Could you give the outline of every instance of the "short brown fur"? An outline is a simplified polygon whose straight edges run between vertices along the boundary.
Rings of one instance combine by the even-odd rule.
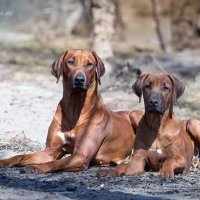
[[[184,93],[184,87],[181,81],[174,75],[163,73],[153,73],[151,74],[146,74],[142,76],[134,83],[133,88],[134,91],[139,98],[143,95],[145,107],[145,113],[141,119],[138,126],[134,125],[135,121],[134,116],[132,116],[132,123],[135,127],[136,131],[136,137],[134,147],[134,151],[132,159],[126,164],[119,164],[116,168],[109,170],[100,170],[101,175],[109,175],[113,176],[126,175],[138,175],[144,173],[145,168],[149,168],[158,172],[161,177],[174,177],[175,172],[176,173],[188,172],[196,148],[199,152],[200,136],[200,121],[194,118],[184,121],[178,121],[173,113],[173,103]]]
[[[70,50],[62,53],[58,60],[55,61],[52,66],[52,74],[59,80],[60,76],[63,76],[63,96],[57,107],[57,109],[49,128],[46,143],[46,147],[45,149],[35,153],[16,156],[12,158],[0,161],[0,167],[26,166],[30,169],[40,173],[60,171],[79,171],[88,169],[89,166],[94,165],[108,165],[110,162],[121,163],[130,155],[135,137],[135,133],[132,127],[129,116],[132,111],[116,112],[112,111],[104,105],[101,95],[98,92],[98,83],[100,83],[100,78],[104,75],[105,69],[101,59],[97,56],[95,52],[91,52],[87,50]],[[64,142],[58,134],[58,130],[62,132],[67,142]],[[139,111],[133,112],[140,118],[143,113]],[[60,159],[66,154],[71,154],[70,156]]]

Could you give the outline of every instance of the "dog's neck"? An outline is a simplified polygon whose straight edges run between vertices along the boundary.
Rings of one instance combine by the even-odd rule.
[[[154,113],[148,113],[146,110],[144,115],[143,117],[144,123],[148,125],[149,130],[153,132],[158,134],[164,130],[165,128],[164,126],[168,124],[172,121],[173,122],[175,118],[173,114],[172,116],[172,120],[169,116],[169,110],[167,110],[164,114],[160,115],[162,114]]]
[[[168,110],[162,115],[156,114],[152,114],[145,111],[145,113],[142,118],[138,127],[137,132],[138,133],[142,135],[143,135],[144,138],[148,138],[145,142],[148,148],[147,149],[151,148],[154,143],[154,147],[152,148],[159,148],[159,141],[165,141],[165,145],[164,143],[163,146],[168,146],[173,140],[174,139],[169,139],[174,137],[180,133],[180,128],[178,120],[176,119],[174,115],[173,114],[171,119],[169,116],[169,110]],[[135,148],[138,148],[137,143],[135,144]],[[175,132],[170,130],[176,130]],[[171,129],[175,127],[177,128],[173,129]]]
[[[96,80],[94,80],[90,86],[87,91],[80,92],[76,91],[73,91],[70,87],[66,87],[66,84],[63,88],[63,97],[60,104],[61,104],[62,110],[63,119],[67,120],[67,121],[71,128],[74,128],[79,120],[79,119],[84,118],[86,118],[94,114],[100,105],[102,105],[102,99],[100,95],[98,93],[98,85]],[[63,79],[63,84],[65,84],[65,82]]]

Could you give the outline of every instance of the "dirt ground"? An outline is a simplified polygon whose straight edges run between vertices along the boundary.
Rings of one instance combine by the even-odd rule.
[[[143,176],[129,177],[118,177],[114,178],[108,177],[99,177],[97,173],[99,169],[94,167],[85,172],[71,173],[60,173],[39,175],[28,171],[24,168],[0,169],[0,199],[64,199],[136,199],[140,200],[155,199],[200,199],[200,170],[192,168],[189,174],[178,175],[173,179],[168,180],[159,178],[155,172],[146,172]],[[51,121],[57,105],[62,95],[62,87],[61,83],[57,84],[55,79],[51,76],[49,68],[39,67],[31,69],[0,65],[0,106],[0,158],[4,158],[17,154],[35,151],[44,147],[48,127]],[[116,79],[109,87],[101,87],[100,90],[106,104],[113,110],[142,109],[143,105],[138,103],[138,98],[132,93],[130,85],[128,81]],[[199,78],[197,77],[186,82],[187,88],[185,94],[179,104],[175,108],[175,112],[179,118],[185,118],[192,114],[197,117],[199,113],[198,95],[199,87]]]

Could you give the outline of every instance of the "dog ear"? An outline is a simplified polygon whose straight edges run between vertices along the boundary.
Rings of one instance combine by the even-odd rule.
[[[173,110],[173,106],[177,101],[177,99],[181,97],[184,92],[185,88],[185,87],[181,80],[175,76],[173,75],[168,75],[168,76],[172,83],[173,88],[173,92],[172,97],[170,108],[169,107],[170,113],[169,111],[170,118],[172,118]]]
[[[66,55],[67,55],[68,51],[66,51],[62,53],[57,60],[55,60],[51,66],[51,71],[52,75],[54,75],[57,79],[57,84],[59,80],[59,79],[62,74],[63,70],[63,60]]]
[[[92,52],[92,53],[95,58],[97,64],[96,71],[97,79],[100,85],[101,85],[101,81],[100,78],[101,77],[105,74],[105,70],[104,63],[102,61],[97,55],[95,51]]]
[[[184,92],[185,88],[184,84],[183,83],[180,79],[173,75],[168,75],[168,76],[172,83],[173,87],[173,96],[174,104],[177,100],[177,99],[181,97]]]
[[[144,74],[140,76],[139,77],[132,86],[133,91],[139,98],[139,104],[141,101],[142,93],[142,89],[144,80],[148,77],[149,74]]]

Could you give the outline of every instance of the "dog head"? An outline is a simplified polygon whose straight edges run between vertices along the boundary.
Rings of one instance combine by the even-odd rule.
[[[172,118],[173,110],[173,104],[178,100],[176,99],[180,98],[184,91],[184,86],[182,82],[175,76],[171,74],[163,73],[148,73],[150,74],[145,74],[139,77],[133,85],[132,88],[134,92],[139,98],[141,100],[142,95],[143,95],[145,107],[145,112],[152,113],[160,114],[164,114],[167,109],[169,109],[169,114],[171,119]]]
[[[63,78],[67,84],[71,87],[72,90],[79,91],[86,91],[94,80],[97,80],[99,84],[101,84],[100,77],[102,77],[103,76],[105,72],[105,68],[103,63],[100,58],[99,58],[95,52],[91,52],[87,50],[75,49],[77,50],[69,50],[62,53],[59,58],[55,61],[54,62],[51,67],[52,67],[51,71],[53,75],[57,78],[57,82],[58,82],[61,75],[63,75]]]

